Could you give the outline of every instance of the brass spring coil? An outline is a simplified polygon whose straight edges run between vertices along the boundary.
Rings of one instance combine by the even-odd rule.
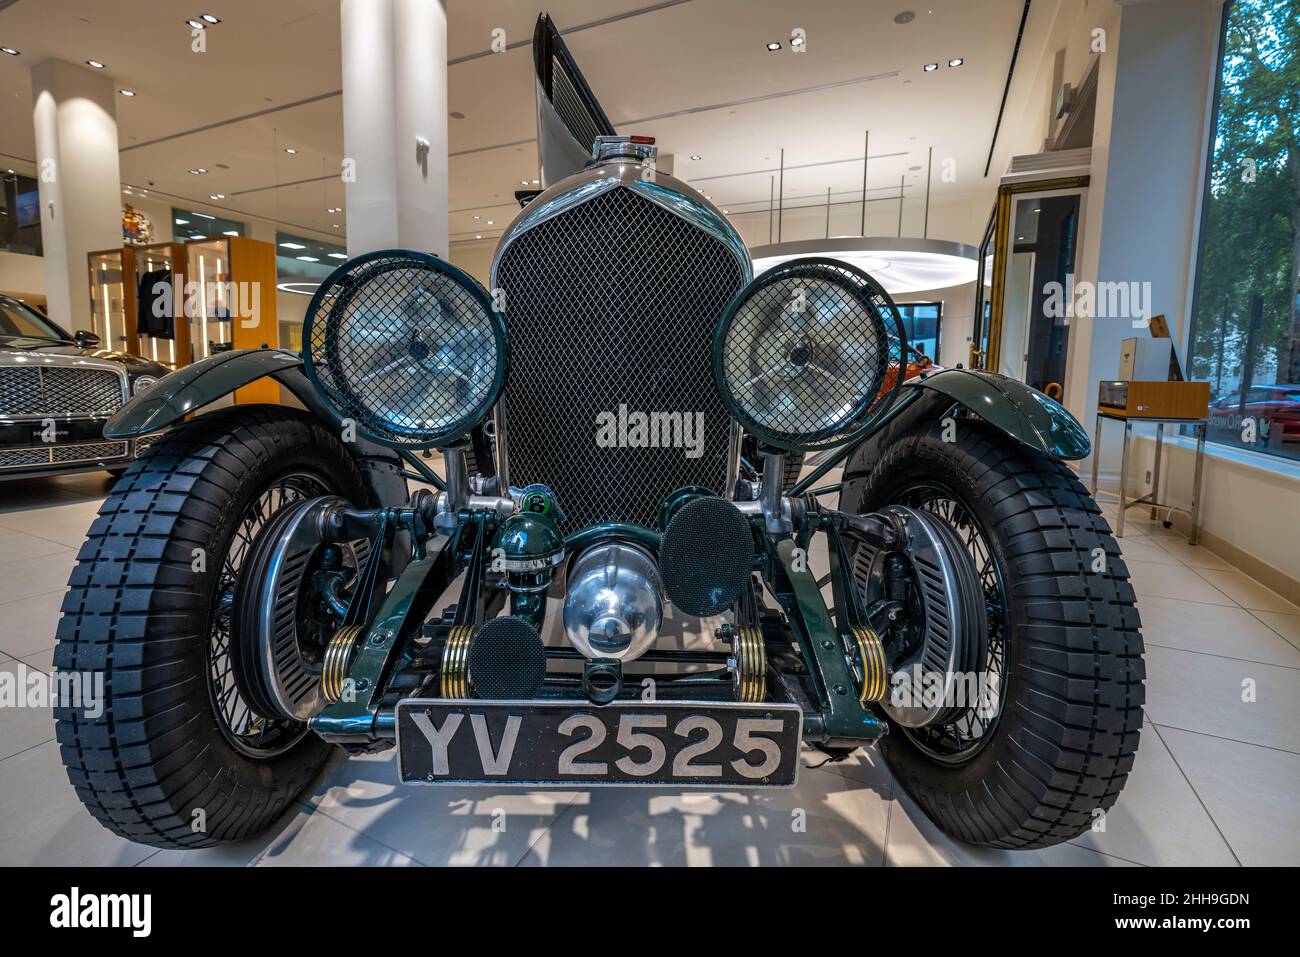
[[[850,630],[856,643],[861,663],[863,678],[859,699],[862,704],[885,701],[888,691],[888,669],[881,639],[873,629],[863,626],[855,626]]]
[[[735,631],[732,643],[732,652],[735,662],[735,694],[738,701],[748,703],[759,703],[766,699],[766,652],[761,629],[754,627],[739,627]]]
[[[356,648],[364,635],[365,627],[360,625],[354,625],[341,628],[333,635],[325,650],[322,664],[321,687],[323,697],[330,703],[336,703],[342,698],[349,670]]]
[[[440,695],[444,698],[469,698],[468,664],[470,649],[474,633],[473,627],[469,625],[457,625],[450,630],[443,650],[440,674]]]

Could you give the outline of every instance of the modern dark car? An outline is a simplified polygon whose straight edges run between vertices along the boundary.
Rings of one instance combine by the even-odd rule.
[[[132,396],[141,393],[169,371],[165,366],[134,355],[99,348],[99,336],[84,331],[73,335],[23,302],[9,296],[0,296],[0,480],[51,474],[103,470],[119,475],[148,444],[149,440],[106,440],[102,432],[105,421]]]

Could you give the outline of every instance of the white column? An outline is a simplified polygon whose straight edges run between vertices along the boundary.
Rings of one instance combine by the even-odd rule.
[[[75,330],[92,330],[86,253],[121,246],[121,189],[113,78],[99,71],[51,59],[32,67],[33,112],[48,309],[52,319]]]
[[[348,253],[352,256],[382,248],[408,248],[448,257],[448,188],[446,10],[444,0],[341,0],[345,181]]]

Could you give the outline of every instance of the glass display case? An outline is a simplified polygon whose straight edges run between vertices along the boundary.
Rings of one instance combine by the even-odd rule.
[[[232,313],[240,311],[240,288],[234,281],[229,239],[218,238],[189,241],[186,245],[190,286],[188,300],[190,334],[196,361],[214,353],[229,350],[233,345]]]
[[[138,346],[133,319],[135,311],[135,285],[129,280],[133,273],[133,251],[127,247],[88,253],[88,270],[92,331],[100,337],[103,348],[129,352],[138,352]]]
[[[192,362],[189,331],[184,319],[186,267],[185,246],[174,243],[159,243],[128,249],[134,260],[134,278],[130,326],[139,346],[131,351],[175,369]]]

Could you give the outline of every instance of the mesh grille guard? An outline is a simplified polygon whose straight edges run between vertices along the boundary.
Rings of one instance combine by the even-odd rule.
[[[505,441],[512,485],[544,482],[553,488],[566,513],[565,532],[606,521],[630,521],[653,527],[659,503],[672,491],[691,484],[720,490],[725,486],[730,418],[714,385],[710,368],[710,346],[719,316],[746,279],[741,263],[727,244],[627,187],[603,192],[522,232],[499,254],[494,283],[504,292],[511,353],[510,379],[504,395],[507,429]],[[651,443],[678,428],[669,438],[692,439],[692,446],[637,443],[634,414],[660,415]],[[599,444],[599,417],[615,430],[615,444]]]

